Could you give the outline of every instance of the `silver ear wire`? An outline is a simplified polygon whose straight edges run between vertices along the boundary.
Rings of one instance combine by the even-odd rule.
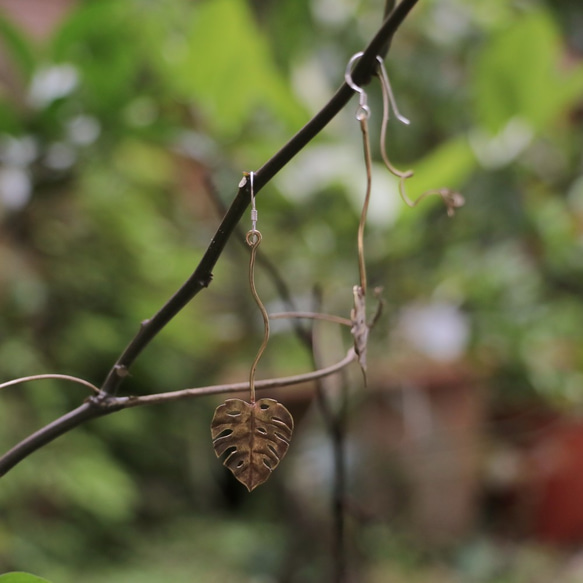
[[[367,95],[364,89],[354,83],[351,73],[353,63],[361,57],[365,53],[359,52],[352,56],[347,65],[345,72],[345,79],[346,83],[351,89],[359,94],[359,106],[357,110],[356,117],[359,121],[363,119],[367,119],[370,115],[370,109],[367,103]]]
[[[257,231],[257,225],[258,215],[256,207],[254,189],[254,172],[250,170],[249,175],[250,186],[251,206],[252,207],[251,211],[252,231]]]
[[[389,79],[387,72],[385,68],[384,63],[381,57],[377,55],[377,60],[379,64],[378,68],[380,72],[381,81],[386,89],[390,104],[397,119],[404,124],[408,125],[411,123],[409,119],[404,116],[399,112]]]
[[[249,180],[249,187],[251,203],[251,220],[252,226],[246,236],[247,243],[252,246],[258,243],[261,239],[261,234],[257,229],[258,213],[256,208],[254,188],[254,171],[244,172],[238,187],[244,188]]]

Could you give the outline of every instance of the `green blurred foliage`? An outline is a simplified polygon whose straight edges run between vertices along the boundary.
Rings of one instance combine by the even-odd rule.
[[[46,579],[34,576],[27,573],[23,573],[13,572],[15,573],[10,573],[0,576],[0,581],[3,583],[49,583]]]
[[[347,60],[367,42],[381,22],[383,3],[241,0],[79,1],[47,41],[33,40],[5,15],[0,18],[3,57],[11,64],[0,90],[0,371],[3,379],[45,372],[74,374],[99,384],[142,321],[156,312],[193,270],[220,220],[217,203],[228,204],[244,169],[258,168],[340,85]],[[394,39],[387,66],[402,112],[413,121],[411,128],[390,124],[389,153],[398,166],[416,169],[407,191],[414,198],[428,188],[450,187],[462,190],[467,205],[449,220],[438,198],[429,198],[413,211],[399,202],[395,182],[386,175],[375,143],[373,210],[366,237],[371,284],[384,286],[392,324],[404,305],[447,301],[466,317],[471,337],[459,358],[488,380],[498,399],[533,394],[570,409],[580,405],[583,386],[583,293],[582,30],[569,25],[582,12],[579,4],[536,1],[471,3],[460,0],[422,0]],[[210,446],[208,423],[219,400],[210,398],[149,409],[125,411],[80,428],[33,455],[1,480],[0,569],[36,571],[55,581],[192,581],[274,581],[285,572],[289,581],[322,581],[327,568],[325,535],[297,512],[305,493],[289,491],[285,467],[258,496],[245,497],[226,477]],[[365,180],[359,131],[351,105],[261,193],[258,203],[265,250],[282,272],[301,307],[309,307],[314,284],[323,287],[326,311],[348,315],[357,276],[355,233]],[[213,283],[164,330],[137,362],[123,390],[137,395],[245,378],[260,338],[261,324],[247,288],[247,254],[234,240],[216,269]],[[74,385],[45,381],[3,391],[0,410],[0,444],[3,450],[81,402],[87,394]],[[297,339],[276,329],[260,369],[263,377],[306,370],[311,363]],[[382,557],[377,534],[397,545],[392,531],[363,525],[361,535],[372,543],[362,550],[363,565],[370,564],[371,581],[405,570],[415,555]],[[371,132],[376,141],[381,115],[379,89],[370,85]],[[261,272],[257,284],[270,307],[281,307],[272,282]],[[395,341],[390,329],[374,336],[383,359]],[[206,184],[210,174],[217,186],[217,202]]]

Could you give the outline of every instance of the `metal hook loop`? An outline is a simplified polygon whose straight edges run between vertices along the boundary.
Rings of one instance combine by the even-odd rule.
[[[354,83],[351,73],[352,71],[352,66],[354,62],[363,56],[364,52],[361,51],[353,55],[349,61],[346,68],[345,75],[345,80],[349,87],[360,94],[365,93],[363,89]]]
[[[352,56],[347,65],[345,72],[345,79],[346,83],[351,89],[359,94],[359,106],[357,110],[356,117],[359,121],[366,119],[370,116],[370,109],[367,103],[367,95],[364,89],[354,83],[351,73],[353,63],[365,54],[361,51]]]
[[[247,243],[250,247],[254,247],[258,246],[262,239],[262,236],[260,231],[256,230],[250,230],[246,235],[246,241]]]

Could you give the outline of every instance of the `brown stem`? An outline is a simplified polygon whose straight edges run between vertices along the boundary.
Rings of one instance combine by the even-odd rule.
[[[17,378],[0,384],[0,390],[12,386],[29,382],[41,380],[63,380],[76,383],[86,387],[99,394],[99,389],[91,383],[83,379],[69,375],[49,373],[45,374],[40,374]]]
[[[273,313],[269,315],[270,320],[281,319],[306,319],[327,321],[349,327],[352,326],[352,320],[338,316],[314,312],[281,312],[279,313]]]
[[[37,449],[43,444],[49,442],[87,420],[113,413],[124,409],[216,394],[223,393],[248,391],[250,386],[249,382],[237,383],[196,388],[137,397],[133,396],[117,397],[101,395],[87,399],[82,405],[31,435],[25,439],[5,454],[0,460],[0,476],[4,475],[18,463]],[[286,377],[256,381],[255,389],[260,390],[288,386],[316,380],[333,374],[341,370],[355,360],[355,353],[351,348],[344,359],[330,366],[308,373]]]
[[[191,398],[225,393],[242,392],[249,390],[250,382],[241,382],[228,384],[194,388],[136,397],[113,397],[107,401],[107,406],[127,408],[148,405],[157,404]],[[286,387],[321,379],[336,373],[340,371],[354,361],[356,356],[353,349],[350,349],[342,360],[329,366],[307,373],[272,379],[255,380],[255,390],[262,390]]]

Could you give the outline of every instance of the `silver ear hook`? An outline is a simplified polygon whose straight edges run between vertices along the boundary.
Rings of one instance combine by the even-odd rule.
[[[354,83],[351,75],[353,63],[363,55],[363,52],[359,52],[352,56],[347,65],[345,72],[345,80],[347,84],[351,89],[359,94],[359,106],[357,110],[356,117],[359,121],[364,119],[368,119],[370,115],[370,109],[367,104],[367,94],[363,89]]]
[[[379,56],[377,56],[377,60],[379,64],[378,68],[380,71],[381,77],[381,81],[384,85],[386,89],[390,104],[397,119],[404,124],[408,125],[411,123],[409,119],[404,116],[399,112],[393,92],[391,86],[388,75],[384,65],[383,59]]]
[[[257,231],[257,226],[258,214],[256,208],[254,189],[254,172],[250,170],[249,175],[250,187],[251,203],[251,207],[252,207],[251,211],[252,231],[255,232]]]
[[[246,238],[248,244],[252,246],[256,245],[261,239],[261,234],[257,229],[258,212],[257,211],[255,202],[254,185],[254,171],[244,172],[243,177],[239,183],[239,187],[242,188],[246,186],[248,179],[249,181],[249,186],[251,201],[251,216],[252,228],[248,232]]]

